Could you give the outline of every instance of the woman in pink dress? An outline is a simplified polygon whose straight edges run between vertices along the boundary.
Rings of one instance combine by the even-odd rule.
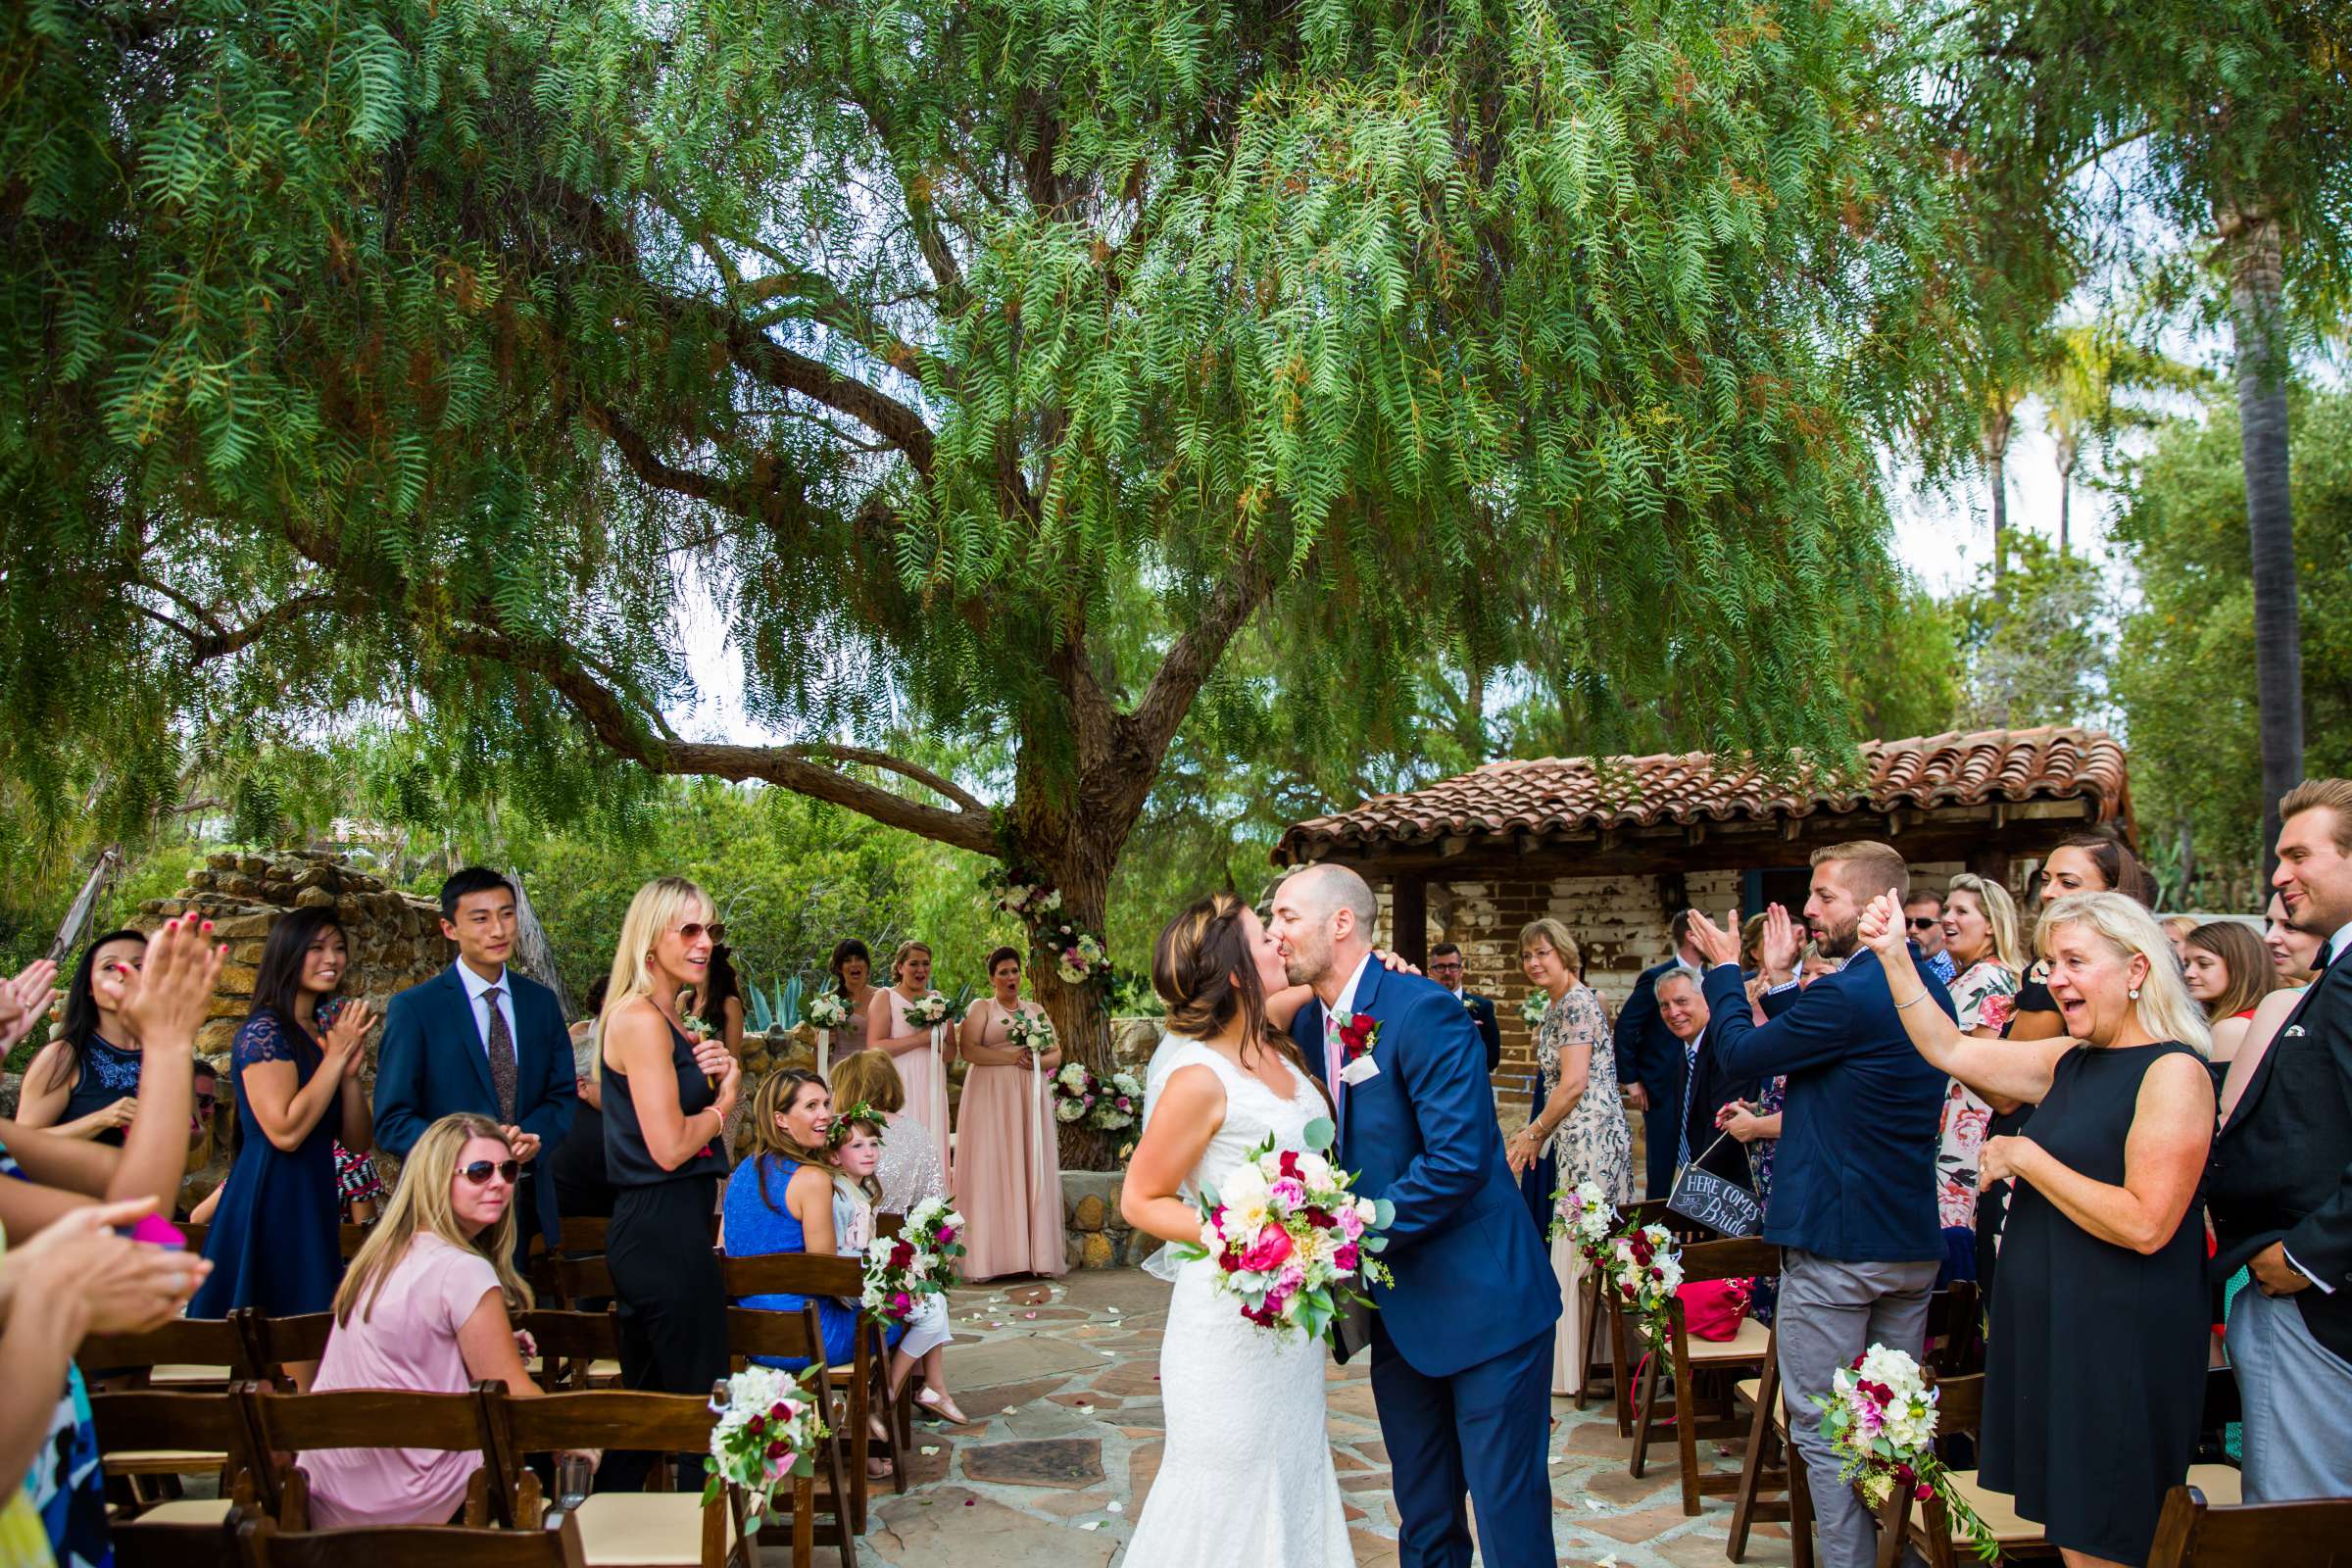
[[[956,1047],[953,1026],[933,1027],[909,1022],[906,1010],[913,1003],[938,994],[929,988],[934,956],[926,944],[911,940],[901,944],[891,958],[892,986],[876,994],[868,1008],[867,1045],[888,1053],[899,1072],[906,1095],[906,1115],[919,1123],[934,1145],[941,1170],[951,1169],[947,1070]]]
[[[446,1116],[427,1129],[407,1157],[386,1213],[351,1264],[333,1302],[335,1321],[312,1387],[315,1392],[367,1389],[463,1394],[481,1381],[501,1383],[513,1396],[540,1394],[525,1368],[510,1313],[530,1307],[533,1293],[514,1270],[514,1196],[520,1169],[498,1125],[483,1117],[464,1113]],[[302,1454],[316,1527],[451,1523],[461,1513],[480,1452],[385,1447],[318,1450]]]
[[[975,1281],[1021,1274],[1057,1276],[1065,1271],[1056,1133],[1049,1077],[1061,1063],[1058,1042],[1047,1035],[1048,1050],[1037,1054],[1010,1040],[1010,1023],[1017,1016],[1045,1025],[1044,1007],[1018,998],[1023,965],[1017,949],[1003,946],[988,956],[992,995],[969,1008],[959,1028],[959,1049],[968,1065],[957,1120],[954,1191],[968,1225],[964,1276]]]

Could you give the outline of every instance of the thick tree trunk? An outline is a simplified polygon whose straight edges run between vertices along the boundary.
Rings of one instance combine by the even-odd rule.
[[[2282,269],[2279,229],[2275,220],[2241,213],[2230,215],[2223,225],[2230,277],[2234,348],[2251,564],[2264,812],[2262,860],[2266,881],[2275,861],[2279,799],[2302,779],[2304,726],[2297,577],[2289,482],[2286,352],[2279,321]]]
[[[1132,821],[1110,819],[1108,813],[1055,808],[1015,809],[1013,820],[1014,863],[1035,865],[1061,894],[1062,903],[1054,919],[1099,935],[1104,934],[1110,879]],[[1063,979],[1052,955],[1039,951],[1031,958],[1032,991],[1051,1016],[1066,1060],[1081,1060],[1101,1078],[1114,1068],[1108,986],[1099,983],[1074,984]],[[1073,1124],[1061,1127],[1060,1153],[1065,1169],[1113,1170],[1118,1147],[1137,1136],[1136,1128],[1111,1133]],[[1149,969],[1149,954],[1111,953],[1112,963],[1125,970]]]

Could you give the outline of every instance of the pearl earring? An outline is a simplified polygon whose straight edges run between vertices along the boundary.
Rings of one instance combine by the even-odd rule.
[[[2138,1000],[2140,996],[2140,989],[2137,987],[2132,987],[2129,991],[2129,998],[2134,1001]]]

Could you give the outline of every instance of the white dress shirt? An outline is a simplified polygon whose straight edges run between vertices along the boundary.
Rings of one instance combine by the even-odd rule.
[[[479,1041],[487,1059],[490,1025],[487,992],[496,986],[501,992],[496,1004],[505,1018],[510,1038],[519,1057],[519,1040],[508,968],[503,965],[496,978],[484,979],[461,958],[455,966],[468,999]]]
[[[1345,1064],[1340,1037],[1340,1022],[1352,1014],[1354,998],[1373,956],[1368,952],[1358,962],[1335,1003],[1326,1009],[1324,1031],[1327,1077],[1326,1084],[1336,1100],[1342,1091],[1340,1074]]]

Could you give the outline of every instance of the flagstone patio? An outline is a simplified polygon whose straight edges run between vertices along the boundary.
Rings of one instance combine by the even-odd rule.
[[[956,1338],[947,1353],[951,1387],[973,1426],[918,1428],[907,1494],[879,1493],[859,1561],[896,1568],[1102,1568],[1117,1563],[1161,1459],[1163,1430],[1156,1364],[1168,1287],[1135,1269],[1077,1273],[1060,1281],[960,1289],[951,1298]],[[1560,1562],[1575,1568],[1710,1568],[1724,1563],[1730,1500],[1710,1497],[1697,1519],[1683,1515],[1674,1451],[1660,1448],[1641,1483],[1626,1475],[1627,1447],[1605,1407],[1579,1412],[1557,1399],[1549,1454]],[[1380,1438],[1367,1373],[1361,1363],[1332,1370],[1329,1430],[1360,1566],[1396,1562],[1388,1452]],[[1759,1568],[1782,1568],[1790,1561],[1786,1526],[1760,1525],[1745,1560]],[[1706,1444],[1704,1463],[1733,1471],[1738,1461]]]

